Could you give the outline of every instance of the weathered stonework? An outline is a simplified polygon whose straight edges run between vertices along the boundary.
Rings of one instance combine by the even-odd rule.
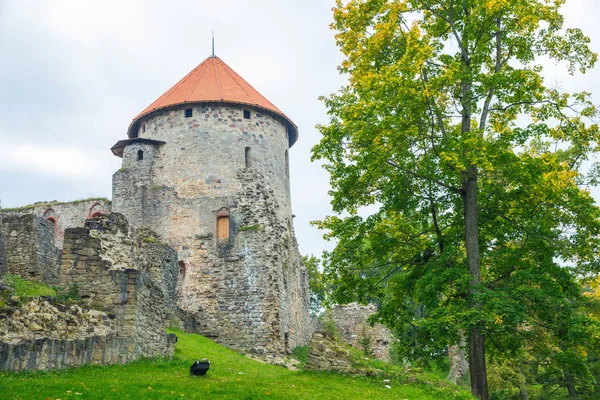
[[[148,354],[155,347],[160,350],[167,345],[167,336],[164,330],[173,313],[173,306],[172,302],[175,297],[175,288],[173,284],[163,282],[163,277],[167,275],[171,281],[178,270],[174,251],[161,244],[154,238],[150,244],[144,241],[151,237],[146,230],[141,237],[139,231],[130,228],[122,215],[112,213],[107,216],[89,219],[84,228],[72,228],[66,230],[61,269],[61,284],[65,287],[76,284],[84,302],[92,306],[106,308],[115,314],[117,326],[117,336],[122,337],[133,337]],[[145,252],[150,246],[154,251]]]
[[[149,354],[140,354],[139,348],[134,339],[119,337],[113,334],[103,336],[94,336],[83,339],[56,339],[52,338],[26,339],[11,343],[0,341],[0,370],[4,369],[14,371],[59,369],[77,367],[90,364],[97,365],[126,363],[137,359],[143,356],[150,356]],[[167,356],[172,355],[177,338],[173,333],[167,337],[169,350],[162,355]],[[160,355],[154,352],[151,356]]]
[[[131,361],[140,357],[169,356],[173,354],[176,337],[165,332],[168,322],[175,313],[176,285],[178,269],[176,251],[159,242],[155,233],[147,229],[141,230],[131,229],[122,215],[110,214],[87,219],[84,227],[66,229],[61,263],[60,283],[64,287],[77,287],[83,304],[97,308],[92,310],[84,306],[52,304],[50,300],[35,299],[20,307],[17,303],[0,310],[0,369],[14,370],[60,368],[90,364],[106,364]],[[43,225],[50,222],[31,215],[13,216],[13,220],[40,221]]]
[[[286,125],[274,115],[253,107],[217,104],[193,105],[193,117],[186,119],[184,111],[189,105],[158,111],[143,118],[144,129],[122,149],[123,166],[113,177],[113,210],[124,214],[135,227],[150,226],[177,251],[181,270],[178,285],[178,306],[196,319],[196,331],[230,347],[255,353],[286,353],[296,346],[307,344],[312,330],[309,314],[308,278],[298,250],[292,225],[288,170],[286,163],[289,143]],[[217,239],[217,217],[227,215],[229,231],[226,239]],[[243,109],[251,110],[251,119],[243,118]]]
[[[384,361],[389,361],[389,348],[393,337],[391,331],[381,324],[375,324],[372,328],[367,321],[369,317],[377,312],[377,307],[373,303],[366,306],[354,303],[343,305],[337,305],[329,311],[337,327],[338,332],[344,341],[356,348],[363,350],[363,345],[360,341],[364,341],[366,336],[370,348],[373,352],[374,356]]]
[[[307,360],[305,366],[305,370],[318,370],[344,372],[353,372],[353,361],[349,350],[345,347],[333,337],[324,332],[315,332],[312,336],[309,346],[309,350]]]
[[[6,273],[7,269],[6,262],[6,254],[4,237],[2,232],[0,229],[0,276],[1,276]]]
[[[60,257],[60,251],[55,245],[53,224],[46,220],[31,214],[11,214],[2,216],[0,227],[0,231],[4,237],[4,243],[6,266],[6,272],[26,278],[40,281],[50,284],[56,284],[58,280]]]
[[[104,336],[115,333],[115,323],[114,318],[101,311],[83,308],[77,305],[71,305],[55,304],[49,299],[34,298],[19,307],[13,307],[5,308],[0,311],[0,340],[9,343],[17,343],[23,340],[35,340],[47,338],[54,339],[83,339],[95,336]]]
[[[87,219],[96,216],[109,214],[111,206],[110,200],[102,199],[90,199],[70,202],[39,202],[32,205],[11,209],[6,209],[0,210],[0,222],[3,216],[30,214],[48,220],[54,224],[55,240],[55,246],[62,248],[64,233],[65,229],[75,227],[82,227]]]

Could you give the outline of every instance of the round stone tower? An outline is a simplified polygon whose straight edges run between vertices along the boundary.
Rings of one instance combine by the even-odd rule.
[[[195,318],[198,332],[230,347],[261,353],[281,353],[308,342],[311,331],[307,272],[301,261],[293,229],[290,195],[288,150],[298,138],[296,125],[219,58],[212,55],[133,119],[128,131],[128,139],[120,141],[112,147],[113,153],[123,159],[122,168],[113,175],[113,211],[123,213],[133,226],[150,226],[178,251],[180,268],[178,306]]]

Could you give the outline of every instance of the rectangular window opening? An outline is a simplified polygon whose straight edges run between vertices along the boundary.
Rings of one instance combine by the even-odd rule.
[[[247,168],[251,167],[251,151],[250,147],[246,147],[245,150],[245,167]]]
[[[185,110],[185,117],[188,118],[192,117],[193,115],[193,109],[191,108]]]
[[[243,110],[243,113],[244,119],[250,119],[250,111],[248,110]]]

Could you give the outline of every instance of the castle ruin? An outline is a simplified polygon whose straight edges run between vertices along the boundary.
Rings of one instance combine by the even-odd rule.
[[[296,125],[219,58],[212,55],[134,118],[127,131],[127,138],[112,146],[112,153],[122,158],[122,167],[113,175],[113,199],[43,204],[0,212],[4,216],[29,215],[43,218],[38,232],[25,233],[3,226],[0,235],[0,269],[37,279],[54,281],[68,278],[65,260],[60,261],[60,254],[44,247],[49,241],[35,239],[51,231],[53,246],[61,250],[75,232],[68,229],[84,226],[86,220],[106,215],[111,212],[123,214],[133,229],[152,228],[176,253],[178,274],[161,277],[160,282],[176,289],[171,306],[194,321],[186,327],[234,349],[261,354],[285,354],[296,346],[306,345],[312,332],[309,314],[309,293],[307,272],[301,261],[293,228],[289,175],[289,150],[299,137]],[[31,245],[25,255],[38,263],[33,267],[16,266],[21,245],[12,245],[22,234]]]

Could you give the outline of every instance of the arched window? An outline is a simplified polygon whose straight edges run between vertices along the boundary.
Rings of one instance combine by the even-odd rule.
[[[218,240],[229,239],[229,210],[223,207],[217,214],[217,236],[216,234]]]
[[[49,208],[45,210],[43,214],[43,218],[52,223],[54,227],[54,229],[55,235],[58,231],[58,216],[52,208]]]
[[[137,159],[138,161],[142,161],[144,157],[144,153],[143,150],[138,150],[137,155]]]
[[[245,147],[245,167],[247,168],[251,167],[251,148],[249,147]]]
[[[88,211],[87,218],[85,219],[93,218],[101,216],[108,214],[101,203],[97,202],[92,205]]]

